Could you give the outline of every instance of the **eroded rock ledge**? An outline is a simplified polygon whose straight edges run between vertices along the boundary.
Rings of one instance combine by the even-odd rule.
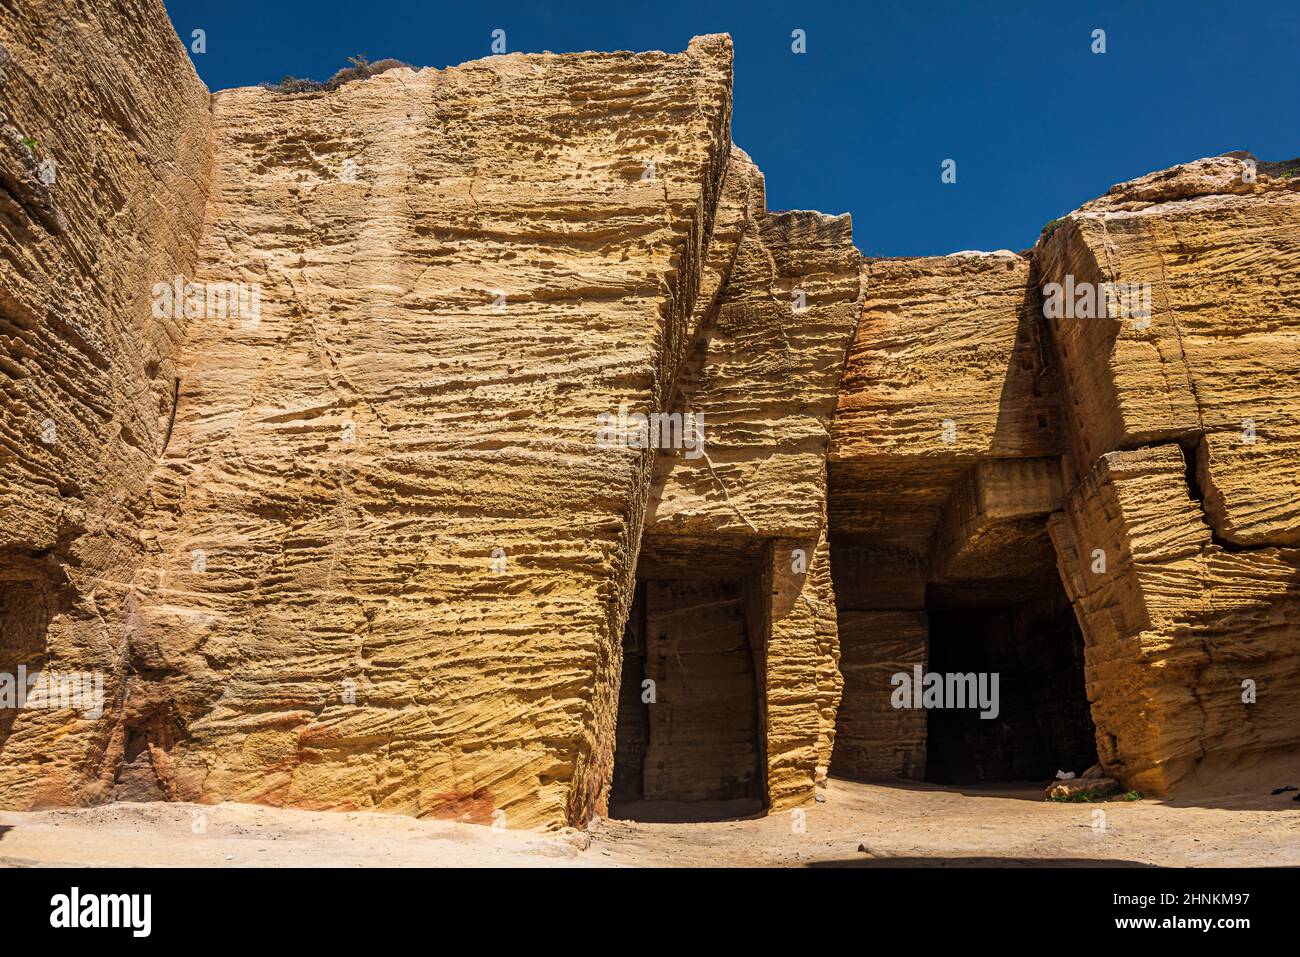
[[[322,809],[377,809],[519,827],[582,823],[616,805],[713,801],[778,810],[811,800],[827,774],[965,781],[1040,776],[1048,765],[1099,761],[1127,786],[1160,792],[1296,753],[1300,698],[1298,184],[1293,167],[1230,154],[1140,178],[1066,216],[1027,254],[969,252],[927,259],[862,260],[847,216],[767,211],[762,173],[730,140],[731,40],[697,37],[682,54],[511,54],[443,70],[398,68],[329,92],[285,96],[261,89],[204,91],[157,0],[108,0],[91,13],[58,0],[23,0],[0,25],[0,476],[0,670],[98,675],[103,706],[0,709],[0,805],[27,808],[133,799],[232,800]],[[892,678],[916,667],[1001,674],[1000,719],[895,707]],[[1064,282],[1150,285],[1149,320],[1045,317],[1042,289]],[[672,442],[637,442],[636,417],[655,415]]]

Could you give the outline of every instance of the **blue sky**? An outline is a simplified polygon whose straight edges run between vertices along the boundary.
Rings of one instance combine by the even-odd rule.
[[[1300,5],[1293,0],[1264,3],[1024,2],[772,3],[663,0],[553,4],[540,0],[430,2],[426,0],[164,0],[175,26],[187,44],[194,28],[206,30],[207,52],[191,56],[209,88],[216,90],[294,75],[325,79],[356,53],[441,68],[490,54],[491,31],[504,28],[509,51],[681,50],[696,33],[729,32],[736,43],[734,139],[766,172],[770,208],[852,212],[856,244],[867,255],[934,255],[963,249],[1028,248],[1045,223],[1128,178],[1206,155],[1247,148],[1265,161],[1300,157]],[[1106,30],[1106,54],[1091,53],[1093,29]],[[940,182],[943,160],[956,160],[957,182]],[[806,53],[791,52],[791,32],[806,31]]]

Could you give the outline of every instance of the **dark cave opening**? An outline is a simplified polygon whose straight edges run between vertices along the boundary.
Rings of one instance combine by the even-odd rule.
[[[766,785],[762,767],[760,696],[752,609],[753,583],[743,570],[722,565],[659,564],[652,550],[639,565],[637,590],[624,635],[610,809],[611,816],[639,820],[713,820],[762,812]]]
[[[0,710],[0,752],[4,748],[20,710],[17,706],[20,693],[19,684],[42,669],[45,665],[47,653],[47,633],[52,612],[52,586],[49,575],[42,564],[22,556],[0,556],[0,674],[14,696],[13,702],[6,700]]]
[[[1097,762],[1095,735],[1084,683],[1083,641],[1069,603],[1059,584],[1051,591],[1007,602],[931,585],[927,590],[930,672],[947,675],[975,675],[988,693],[980,702],[996,701],[996,707],[933,708],[928,711],[926,782],[955,785],[1052,779],[1058,770],[1081,772]]]
[[[624,806],[644,799],[643,773],[649,734],[649,702],[642,700],[645,693],[645,584],[638,581],[632,608],[624,630],[622,645],[623,658],[618,701],[614,766],[609,804]]]

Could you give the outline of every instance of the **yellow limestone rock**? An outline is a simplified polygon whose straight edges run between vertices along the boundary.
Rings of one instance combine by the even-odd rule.
[[[649,487],[650,452],[597,444],[597,417],[624,405],[645,410],[663,405],[682,353],[729,143],[731,42],[698,38],[684,54],[508,55],[444,70],[396,69],[330,93],[288,96],[250,88],[215,95],[213,184],[197,279],[258,284],[260,314],[194,324],[182,353],[183,384],[172,443],[153,481],[153,565],[139,575],[141,657],[185,719],[185,738],[167,753],[161,780],[169,796],[328,808],[374,808],[513,825],[584,821],[602,809],[613,749],[619,635],[631,601],[635,550]]]
[[[1297,642],[1300,424],[1300,314],[1296,313],[1300,192],[1295,163],[1273,164],[1234,154],[1197,161],[1122,184],[1046,229],[1030,260],[995,256],[869,261],[864,317],[846,370],[831,452],[830,527],[845,684],[832,771],[858,775],[931,773],[944,748],[924,714],[885,705],[890,675],[934,660],[937,639],[955,622],[974,641],[981,607],[1009,605],[1012,634],[1022,621],[1056,623],[1057,599],[1042,596],[1044,565],[1057,564],[1082,635],[1087,698],[1102,768],[1128,786],[1160,794],[1185,785],[1220,786],[1295,755],[1300,652]],[[1056,745],[1079,730],[1057,726]]]
[[[157,0],[20,0],[0,23],[0,683],[28,670],[92,681],[43,706],[0,709],[0,806],[25,808],[130,799],[232,800],[325,809],[379,809],[519,827],[587,823],[620,790],[638,799],[750,799],[773,811],[808,801],[827,772],[973,781],[1035,773],[1059,754],[1149,792],[1228,781],[1295,758],[1300,706],[1300,185],[1295,168],[1230,153],[1123,183],[1052,226],[1033,251],[862,261],[846,217],[766,210],[762,173],[730,142],[731,44],[726,36],[697,37],[683,53],[506,55],[443,70],[398,68],[327,92],[205,91]],[[897,706],[890,689],[900,672],[970,668],[962,656],[986,645],[1006,681],[1000,725]],[[678,416],[670,442],[629,440],[628,420]],[[661,693],[649,710],[637,692],[647,678]]]
[[[1133,451],[1108,453],[1071,495],[1065,512],[1053,518],[1051,527],[1063,574],[1087,641],[1087,680],[1102,764],[1109,774],[1146,793],[1165,793],[1181,782],[1215,784],[1276,757],[1294,755],[1300,733],[1293,718],[1300,701],[1300,553],[1293,549],[1226,550],[1214,542],[1203,512],[1188,492],[1184,455],[1177,445],[1164,444]]]
[[[775,810],[810,798],[817,771],[829,765],[841,684],[836,623],[825,532],[826,456],[843,363],[860,312],[860,257],[852,243],[850,219],[803,211],[775,213],[766,211],[762,176],[742,152],[734,148],[697,311],[696,333],[678,387],[677,406],[702,418],[705,440],[701,454],[661,455],[657,460],[644,546],[649,575],[668,565],[675,576],[739,575],[757,608],[749,623],[760,689],[767,803]],[[670,709],[657,704],[651,720],[670,721]],[[693,732],[706,739],[710,729],[696,725]]]
[[[1300,392],[1300,332],[1294,303],[1300,292],[1300,179],[1279,176],[1280,167],[1229,156],[1209,158],[1123,184],[1066,218],[1037,252],[1042,284],[1103,285],[1140,291],[1143,313],[1126,309],[1122,297],[1107,319],[1062,316],[1052,322],[1071,396],[1070,409],[1077,467],[1085,472],[1105,451],[1176,439],[1196,449],[1197,471],[1215,531],[1230,543],[1247,546],[1300,544]]]
[[[324,93],[228,90],[208,100],[156,2],[113,4],[87,26],[57,3],[30,4],[5,35],[7,59],[29,85],[7,87],[7,114],[51,148],[65,147],[32,91],[55,80],[93,102],[107,76],[140,101],[137,139],[85,138],[106,156],[119,218],[98,217],[74,151],[61,195],[22,153],[6,251],[13,332],[6,369],[26,410],[53,409],[61,441],[42,457],[14,440],[11,549],[5,556],[6,665],[86,665],[108,676],[105,713],[50,738],[67,713],[20,713],[0,744],[0,785],[12,805],[127,799],[239,800],[317,808],[376,808],[518,826],[582,822],[605,809],[613,768],[622,635],[641,577],[719,541],[745,560],[746,583],[720,621],[744,622],[756,707],[748,734],[761,761],[745,774],[770,808],[806,801],[829,762],[841,680],[825,527],[826,447],[845,351],[859,314],[859,264],[847,217],[766,211],[761,173],[729,143],[731,44],[725,37],[698,38],[681,54],[510,55],[443,70],[398,69]],[[602,440],[605,416],[693,409],[709,420],[703,458]],[[105,63],[74,67],[51,54],[76,48],[79,29]],[[690,771],[690,753],[664,736],[651,744]],[[71,316],[56,290],[67,283],[87,290]],[[152,52],[138,62],[121,54],[108,35]],[[60,380],[61,368],[85,355],[86,372]],[[112,329],[84,305],[110,302]],[[94,112],[71,101],[60,106],[92,123]],[[45,356],[19,343],[46,335]]]
[[[1058,316],[1049,322],[1067,389],[1076,485],[1051,528],[1062,571],[1087,640],[1088,680],[1103,767],[1129,785],[1160,794],[1183,785],[1221,786],[1272,762],[1293,760],[1300,733],[1295,717],[1300,698],[1300,473],[1300,314],[1295,307],[1300,281],[1300,182],[1284,174],[1300,165],[1257,163],[1247,153],[1199,160],[1121,185],[1067,217],[1037,249],[1042,283],[1104,284],[1149,296],[1150,311],[1126,309],[1122,296],[1104,317]]]
[[[924,549],[953,480],[980,457],[1050,456],[1056,449],[1059,431],[1052,399],[1044,385],[1044,366],[1032,312],[1026,313],[1029,261],[1005,251],[934,258],[867,260],[863,317],[845,371],[830,457],[832,474],[831,523],[835,533],[871,532],[878,541],[913,550]]]
[[[1044,516],[1060,505],[1060,419],[1055,390],[1030,298],[1030,262],[1022,256],[1004,251],[929,258],[866,260],[863,314],[844,373],[830,454],[830,541],[841,636],[841,665],[845,682],[831,771],[845,775],[923,777],[927,768],[926,711],[893,704],[891,678],[929,663],[928,586],[978,580],[985,591],[1012,594],[1027,574],[1051,574],[1052,558]]]
[[[0,674],[6,682],[40,670],[70,693],[41,699],[42,707],[0,706],[0,803],[11,808],[84,803],[108,796],[125,742],[114,708],[137,665],[129,648],[137,613],[131,578],[143,554],[144,485],[167,441],[178,375],[176,358],[185,330],[184,318],[156,314],[151,287],[194,269],[210,164],[209,97],[156,0],[106,0],[87,5],[45,0],[6,4],[0,20]]]

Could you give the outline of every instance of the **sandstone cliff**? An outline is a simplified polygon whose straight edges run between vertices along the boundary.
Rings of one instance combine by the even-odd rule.
[[[129,675],[140,669],[131,642],[138,610],[131,580],[144,555],[139,533],[149,509],[141,493],[167,438],[178,379],[177,355],[187,327],[183,317],[158,317],[152,307],[151,286],[194,268],[210,168],[208,95],[160,8],[153,0],[117,0],[89,9],[54,0],[6,4],[0,23],[0,651],[0,672],[15,680],[19,668],[99,677],[105,709],[0,709],[0,802],[13,806],[82,803],[107,798],[124,743],[117,712]]]
[[[686,368],[678,383],[677,405],[703,417],[707,440],[703,456],[658,456],[643,546],[643,575],[734,575],[750,579],[759,605],[750,629],[764,706],[761,710],[769,807],[780,808],[806,799],[815,773],[827,773],[841,688],[837,627],[825,530],[827,445],[845,354],[860,311],[859,255],[853,246],[849,219],[808,212],[769,213],[765,207],[763,178],[746,155],[733,149]],[[672,708],[659,707],[656,720],[672,721]]]
[[[652,452],[596,446],[597,416],[622,404],[646,410],[662,406],[680,361],[728,148],[730,43],[706,37],[680,55],[505,56],[442,71],[398,69],[328,94],[287,97],[256,89],[215,96],[213,184],[197,278],[260,284],[260,317],[197,327],[181,353],[184,381],[172,444],[152,484],[154,515],[146,532],[154,564],[139,577],[142,653],[158,678],[139,708],[167,700],[184,718],[184,740],[150,739],[151,770],[162,793],[205,800],[238,799],[323,808],[380,808],[489,821],[496,810],[516,824],[585,819],[600,808],[612,758],[617,639],[628,609]]]
[[[828,765],[839,679],[824,527],[825,447],[846,341],[857,321],[858,267],[846,218],[766,213],[760,173],[729,143],[730,41],[700,38],[683,54],[506,55],[442,71],[400,69],[329,92],[292,96],[251,88],[204,97],[157,7],[121,11],[149,21],[169,43],[158,64],[195,92],[199,115],[163,111],[173,141],[200,143],[197,201],[173,258],[131,276],[137,339],[158,325],[174,335],[158,348],[165,391],[140,434],[160,433],[132,477],[101,475],[129,513],[120,521],[133,554],[111,569],[126,593],[100,629],[119,655],[99,738],[66,744],[70,781],[54,803],[123,798],[231,799],[324,808],[382,808],[514,825],[583,821],[604,809],[613,766],[621,636],[637,582],[655,574],[653,553],[637,576],[641,537],[688,549],[718,534],[752,559],[744,605],[764,728],[756,785],[772,807],[810,799],[815,771]],[[666,450],[595,442],[602,414],[692,407],[719,424],[702,463]],[[11,804],[39,803],[55,778],[26,764],[52,758],[23,715],[3,751]],[[109,366],[139,391],[138,348]],[[35,82],[65,64],[15,56]],[[173,93],[146,69],[131,81]],[[748,403],[772,376],[765,408]],[[659,712],[687,706],[680,690]]]
[[[1296,306],[1300,266],[1300,183],[1278,166],[1237,155],[1205,159],[1123,184],[1070,216],[1040,245],[1037,257],[1043,283],[1064,279],[1150,287],[1150,312],[1098,320],[1062,317],[1051,323],[1056,352],[1068,386],[1072,471],[1079,481],[1052,528],[1062,572],[1088,643],[1088,680],[1101,757],[1108,770],[1136,786],[1163,793],[1189,777],[1204,783],[1295,752],[1300,740],[1300,566],[1297,462],[1300,451],[1300,319]]]
[[[1063,430],[1055,382],[1035,314],[1028,259],[1003,251],[932,258],[871,260],[865,264],[865,307],[843,380],[831,454],[831,533],[845,682],[833,770],[844,775],[926,777],[928,713],[896,706],[891,700],[892,676],[930,663],[932,609],[953,604],[1004,605],[1049,590],[1054,580],[1044,518],[1060,505],[1059,446]]]

